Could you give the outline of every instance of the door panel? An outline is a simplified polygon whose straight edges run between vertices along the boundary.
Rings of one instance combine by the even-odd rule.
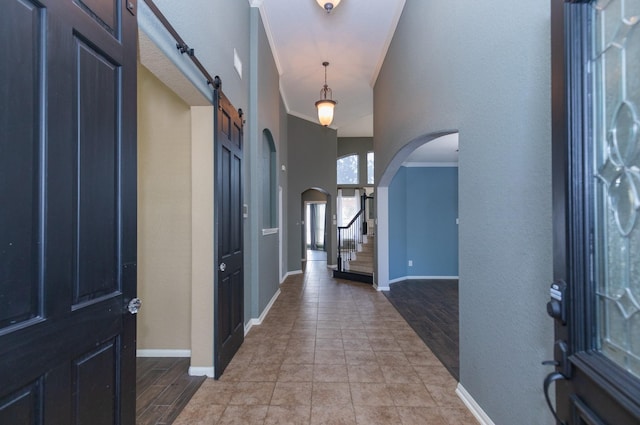
[[[4,7],[0,22],[0,63],[9,65],[0,67],[0,98],[5,102],[11,101],[11,113],[0,113],[0,198],[3,204],[12,206],[3,210],[2,217],[4,223],[0,228],[0,295],[0,333],[7,327],[14,326],[40,315],[41,301],[40,297],[39,260],[38,242],[40,238],[38,221],[39,199],[39,182],[42,176],[39,161],[42,151],[39,127],[41,112],[38,107],[43,94],[40,78],[43,55],[42,33],[43,29],[43,13],[39,8],[28,2],[9,1]]]
[[[114,293],[120,289],[117,262],[117,197],[118,183],[117,176],[118,140],[117,136],[120,72],[118,67],[112,63],[100,52],[93,49],[76,38],[79,65],[74,86],[78,88],[77,110],[79,132],[77,140],[78,163],[77,224],[77,275],[74,296],[74,304],[88,301],[110,293]]]
[[[119,20],[117,19],[118,13],[117,15],[118,0],[76,0],[75,3],[81,8],[109,32],[112,34],[116,34],[118,30],[118,26]]]
[[[0,423],[41,424],[133,424],[135,420],[135,317],[126,311],[126,305],[136,292],[136,62],[137,28],[135,16],[129,14],[119,1],[50,1],[8,0],[0,5],[0,198],[4,207],[0,210],[0,388]]]
[[[116,403],[118,399],[116,392],[117,384],[116,380],[117,358],[119,353],[118,340],[114,339],[74,360],[73,365],[74,412],[76,412],[76,423],[83,424],[110,425],[116,423],[114,414],[117,410]],[[95,415],[96,411],[103,412],[100,416]]]
[[[640,55],[640,33],[634,28],[640,17],[639,2],[630,0],[569,2],[553,0],[552,5],[553,38],[554,148],[554,215],[555,247],[554,277],[558,283],[567,282],[566,295],[555,295],[557,307],[566,308],[566,323],[555,313],[556,371],[564,376],[565,382],[559,382],[556,393],[559,421],[565,424],[610,424],[623,425],[640,423],[640,272],[640,230],[637,218],[640,183],[640,145],[638,140],[640,95],[637,73],[638,59]]]
[[[216,242],[217,276],[215,290],[216,321],[215,326],[215,377],[220,377],[235,353],[243,342],[244,330],[243,230],[242,213],[242,117],[220,91],[216,90],[217,113],[216,126],[217,130],[216,145],[216,193],[215,197],[216,209]]]

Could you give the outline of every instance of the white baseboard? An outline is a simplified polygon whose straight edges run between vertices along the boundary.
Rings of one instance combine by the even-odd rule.
[[[191,357],[191,350],[171,349],[138,349],[136,353],[137,357]]]
[[[459,382],[456,389],[456,393],[466,406],[479,422],[482,425],[496,425],[487,414],[483,410],[480,406]]]
[[[259,318],[254,318],[250,319],[248,323],[245,326],[245,337],[253,325],[259,325],[261,324],[273,305],[281,292],[279,288],[263,311]]]
[[[288,277],[294,275],[301,274],[304,272],[301,270],[296,270],[294,271],[290,271],[285,274],[281,279],[280,284],[282,284]]]
[[[404,276],[397,278],[393,279],[388,282],[390,284],[399,282],[407,280],[448,280],[459,279],[459,276]]]
[[[188,372],[190,376],[206,376],[210,378],[214,378],[214,367],[189,367],[189,368]]]

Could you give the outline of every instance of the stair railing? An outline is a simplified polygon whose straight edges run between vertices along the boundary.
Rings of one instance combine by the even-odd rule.
[[[360,209],[346,226],[338,226],[338,248],[337,271],[344,271],[345,264],[351,261],[355,258],[359,245],[363,243],[363,236],[367,234],[366,207],[366,200],[374,198],[363,193],[361,196],[361,205]]]

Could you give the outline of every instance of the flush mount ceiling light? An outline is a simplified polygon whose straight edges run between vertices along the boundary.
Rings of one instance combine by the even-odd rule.
[[[341,0],[316,0],[318,4],[321,7],[326,10],[327,13],[329,13],[336,7],[340,4]]]
[[[333,119],[334,108],[337,102],[332,99],[332,90],[328,87],[327,82],[327,67],[329,66],[329,62],[324,61],[322,64],[325,69],[325,82],[323,87],[320,92],[321,99],[314,103],[318,110],[318,118],[321,125],[325,126],[329,126]]]

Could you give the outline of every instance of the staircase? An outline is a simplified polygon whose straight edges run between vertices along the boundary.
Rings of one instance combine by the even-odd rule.
[[[368,229],[369,227],[366,218],[366,200],[370,198],[363,194],[360,210],[347,226],[340,226],[338,229],[338,268],[332,273],[335,278],[345,279],[367,283],[373,283],[374,258],[374,237]]]

